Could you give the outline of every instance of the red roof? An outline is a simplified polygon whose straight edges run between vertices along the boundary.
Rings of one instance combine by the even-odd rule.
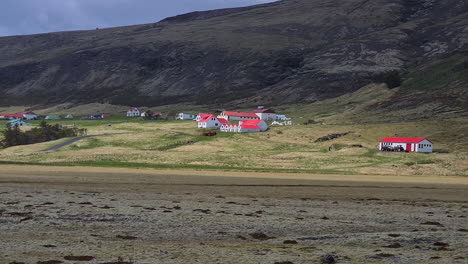
[[[227,116],[246,117],[257,118],[259,118],[255,113],[249,112],[251,113],[247,112],[230,112],[226,111],[222,113]]]
[[[162,115],[162,112],[154,112],[153,115],[160,115],[158,116]]]
[[[11,114],[5,113],[7,114],[1,114],[1,116],[7,117],[22,118],[24,117],[23,114]]]
[[[247,129],[260,129],[260,127],[258,126],[261,121],[262,123],[262,120],[243,120],[242,119],[241,124],[242,122],[241,127]]]
[[[228,122],[226,119],[222,118],[218,118],[219,122],[223,124],[227,124]]]
[[[207,122],[209,119],[214,117],[215,118],[217,117],[211,114],[207,114],[209,115],[206,115],[203,117],[202,118],[199,122]]]
[[[252,112],[257,113],[277,113],[271,109],[256,109]]]
[[[380,141],[381,142],[401,143],[418,143],[424,140],[426,140],[426,138],[415,138],[397,137],[388,137]]]
[[[137,110],[139,109],[135,107],[131,107],[129,111],[132,111]]]
[[[22,115],[27,114],[34,115],[36,114],[30,111],[26,111],[24,112],[19,112],[16,114],[21,114]]]

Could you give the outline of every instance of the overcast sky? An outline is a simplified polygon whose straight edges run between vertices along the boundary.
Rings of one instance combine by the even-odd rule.
[[[194,11],[208,10],[222,8],[243,6],[271,2],[274,0],[0,0],[0,36],[28,34],[72,30],[90,29],[148,23],[155,22],[167,17]]]

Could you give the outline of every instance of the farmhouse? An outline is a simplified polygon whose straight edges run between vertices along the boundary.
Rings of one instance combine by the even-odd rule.
[[[25,120],[37,120],[38,118],[38,116],[34,113],[30,111],[26,111],[24,112],[20,112],[16,114],[22,115]]]
[[[127,117],[138,117],[142,114],[141,113],[139,109],[135,107],[131,107],[127,113]]]
[[[232,132],[243,133],[262,132],[268,130],[268,126],[264,120],[258,120],[260,119],[255,120],[251,119],[253,120],[241,120],[238,125],[230,125],[226,124],[221,127],[221,131],[224,132]]]
[[[428,153],[432,153],[433,149],[433,143],[425,138],[415,138],[393,137],[389,137],[380,141],[379,148],[380,151],[400,151],[413,152]]]
[[[198,122],[198,128],[207,128],[220,127],[227,124],[229,122],[226,120],[221,118],[217,118],[217,117],[211,114],[205,116],[199,121]]]
[[[176,120],[193,120],[197,117],[193,114],[185,113],[180,113],[176,115]]]
[[[234,121],[247,120],[256,119],[260,119],[260,118],[257,114],[250,112],[237,112],[227,111],[223,111],[218,117],[218,118],[222,118],[227,120],[229,121],[233,120]]]
[[[276,120],[276,112],[271,109],[267,109],[261,108],[263,109],[257,109],[253,111],[261,120],[266,120],[271,121]]]

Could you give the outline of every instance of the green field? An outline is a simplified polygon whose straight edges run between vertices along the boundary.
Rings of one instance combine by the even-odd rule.
[[[267,132],[246,134],[230,133],[219,133],[214,137],[207,137],[200,135],[203,130],[197,129],[195,121],[144,121],[137,118],[116,117],[104,120],[75,120],[49,122],[67,125],[74,124],[81,128],[88,128],[88,134],[97,136],[76,142],[55,152],[41,152],[43,150],[68,140],[62,139],[58,141],[10,148],[0,151],[0,163],[9,163],[78,166],[123,167],[159,168],[163,169],[180,168],[191,169],[302,172],[357,174],[434,175],[468,175],[468,119],[454,119],[439,121],[425,121],[387,124],[383,123],[365,124],[331,124],[301,125],[272,127]],[[403,153],[382,153],[377,151],[379,139],[396,135],[401,136],[414,136],[427,137],[434,142],[436,154]],[[333,133],[345,133],[350,133],[341,138],[326,142],[314,143],[317,138]],[[32,121],[36,126],[40,121]]]

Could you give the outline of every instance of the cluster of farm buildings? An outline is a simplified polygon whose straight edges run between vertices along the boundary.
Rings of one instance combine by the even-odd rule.
[[[217,115],[209,113],[199,113],[198,115],[187,113],[179,113],[173,118],[176,120],[195,120],[198,124],[198,128],[216,128],[223,132],[232,132],[243,133],[262,132],[268,130],[269,126],[267,122],[271,122],[270,125],[292,125],[292,121],[284,115],[280,115],[271,109],[260,107],[250,112],[222,111]],[[379,141],[379,151],[404,152],[411,152],[432,153],[433,149],[433,144],[430,140],[423,138],[389,137]],[[24,122],[28,120],[37,120],[41,117],[30,111],[26,111],[13,114],[0,114],[0,120],[9,120],[9,125],[23,126],[32,124]],[[132,107],[127,112],[127,117],[157,117],[162,116],[162,112],[149,112],[151,111],[141,112],[137,107]],[[99,114],[85,116],[85,119],[104,119],[112,116]],[[53,115],[40,118],[47,120],[59,120],[63,117]],[[74,119],[74,115],[69,114],[62,119]]]

